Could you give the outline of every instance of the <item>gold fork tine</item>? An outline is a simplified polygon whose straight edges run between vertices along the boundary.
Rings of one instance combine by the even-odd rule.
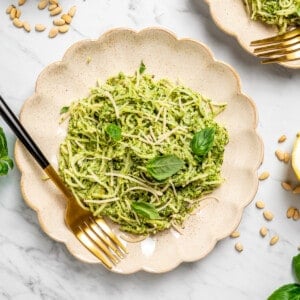
[[[81,228],[89,237],[99,248],[100,250],[104,252],[109,259],[115,264],[116,264],[120,261],[119,260],[116,255],[114,255],[106,245],[98,236],[89,226],[86,222]]]
[[[280,35],[272,36],[274,37],[266,38],[262,39],[253,41],[250,43],[250,46],[256,46],[268,44],[280,41],[289,40],[299,35],[300,35],[300,28],[297,28],[293,30]]]
[[[113,240],[115,244],[119,246],[123,251],[124,253],[128,254],[128,250],[126,248],[120,241],[110,228],[108,226],[103,219],[99,218],[98,218],[94,220],[104,232],[109,236],[111,240]]]
[[[257,54],[261,52],[272,50],[276,50],[285,48],[295,46],[293,45],[298,45],[300,42],[300,36],[296,38],[288,41],[280,42],[278,43],[265,46],[262,46],[254,49],[254,53]]]
[[[109,260],[97,246],[96,248],[94,244],[87,235],[83,232],[81,228],[79,228],[78,233],[77,231],[76,236],[84,246],[96,256],[108,269],[112,269],[113,265],[111,262],[111,260]]]
[[[298,60],[300,59],[300,51],[296,51],[296,52],[290,54],[279,56],[275,58],[271,58],[265,59],[261,61],[262,64],[277,63],[282,62],[286,62]]]
[[[258,57],[272,57],[274,58],[279,55],[285,55],[289,54],[294,53],[300,50],[300,45],[294,45],[296,46],[276,50],[264,52],[257,54]]]
[[[120,258],[124,258],[124,255],[118,249],[113,242],[114,241],[111,241],[109,237],[105,234],[103,232],[95,221],[91,217],[90,221],[92,222],[89,225],[90,227],[101,240]]]

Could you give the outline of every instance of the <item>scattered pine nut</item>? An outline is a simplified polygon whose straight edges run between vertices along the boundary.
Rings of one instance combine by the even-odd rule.
[[[262,237],[265,237],[267,235],[268,231],[268,229],[267,228],[263,226],[263,228],[262,226],[259,232]]]
[[[25,4],[26,2],[26,0],[18,0],[18,5],[21,6]]]
[[[57,26],[61,26],[65,24],[65,20],[64,20],[60,18],[59,19],[55,19],[53,22],[53,24]]]
[[[256,204],[255,204],[258,209],[262,209],[265,208],[265,203],[264,202],[260,200],[261,201],[257,201]]]
[[[285,156],[284,157],[284,152],[280,150],[276,150],[275,153],[275,154],[278,159],[278,160],[283,161]]]
[[[48,6],[48,10],[51,11],[57,8],[59,6],[56,4],[52,4]]]
[[[272,246],[276,244],[279,240],[279,236],[278,235],[274,235],[276,236],[273,236],[270,240],[269,244]]]
[[[266,210],[266,211],[263,212],[263,214],[264,218],[268,221],[272,221],[274,217],[274,216],[271,212]]]
[[[239,231],[235,231],[231,233],[230,237],[232,238],[236,238],[240,237],[240,232]]]
[[[30,32],[31,31],[31,27],[29,23],[27,22],[23,22],[23,28],[24,28],[26,32]]]
[[[43,32],[46,28],[46,26],[42,24],[36,24],[35,26],[35,30],[38,32]]]
[[[281,184],[282,188],[286,190],[287,191],[291,191],[292,190],[292,186],[288,183],[286,182],[282,182]]]
[[[72,17],[71,16],[67,14],[63,14],[61,17],[61,19],[62,19],[68,24],[70,24],[72,21]]]
[[[294,188],[293,193],[296,194],[300,194],[300,186],[298,186]]]
[[[289,207],[286,213],[287,218],[292,218],[294,215],[295,208],[293,207]]]
[[[300,216],[299,210],[295,208],[293,218],[294,222],[295,221],[299,220]]]
[[[278,142],[279,143],[284,143],[282,142],[286,141],[287,138],[286,135],[283,135],[279,137]]]
[[[22,17],[21,16],[21,10],[20,9],[16,9],[15,17],[18,18]]]
[[[6,10],[6,14],[10,14],[12,9],[15,7],[13,5],[9,5]]]
[[[238,243],[235,244],[235,248],[238,252],[242,252],[243,250],[243,245],[242,244],[238,242]]]
[[[264,180],[268,178],[270,176],[269,172],[265,171],[262,173],[261,173],[258,179],[260,180]]]
[[[52,27],[49,32],[48,36],[49,38],[53,38],[57,36],[58,32],[58,28],[56,27]]]
[[[284,154],[284,162],[287,163],[290,161],[290,153],[286,152]]]
[[[77,8],[75,7],[77,6],[73,6],[69,9],[68,14],[69,15],[73,18],[75,16]]]
[[[38,4],[38,8],[41,10],[45,9],[46,8],[48,4],[48,0],[40,0]]]
[[[58,0],[49,0],[50,4],[57,4],[58,6]]]
[[[58,31],[61,33],[65,33],[69,30],[70,26],[66,24],[67,25],[63,25],[58,27]]]
[[[17,12],[15,7],[13,7],[10,12],[10,19],[12,20],[16,18],[16,14]]]
[[[23,26],[23,22],[21,21],[19,20],[21,19],[15,18],[13,20],[14,27],[15,26],[18,28],[22,28]]]
[[[56,8],[50,11],[50,15],[53,16],[55,16],[61,13],[62,11],[62,7],[58,6]]]

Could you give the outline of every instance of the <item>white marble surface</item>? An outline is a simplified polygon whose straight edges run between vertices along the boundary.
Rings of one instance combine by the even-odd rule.
[[[279,285],[294,281],[291,271],[290,262],[300,243],[300,223],[285,219],[285,212],[288,206],[293,205],[300,208],[300,197],[282,190],[280,182],[292,177],[292,172],[288,166],[278,162],[274,156],[274,151],[278,148],[277,139],[283,133],[287,135],[289,140],[280,147],[290,152],[296,132],[300,130],[299,120],[300,104],[299,90],[300,84],[300,71],[285,69],[276,65],[264,66],[260,65],[257,59],[244,52],[235,40],[218,29],[210,18],[207,6],[200,0],[61,0],[64,7],[74,4],[78,5],[78,12],[75,18],[70,32],[53,40],[48,39],[46,33],[40,34],[33,32],[29,34],[14,28],[4,12],[11,0],[1,0],[0,5],[0,92],[15,111],[19,112],[24,100],[33,93],[36,79],[41,70],[50,63],[59,60],[68,47],[76,41],[86,38],[96,38],[108,29],[121,26],[139,29],[149,26],[160,26],[170,29],[180,37],[191,37],[208,45],[217,59],[227,62],[237,70],[241,78],[243,92],[249,95],[256,103],[260,118],[258,130],[265,143],[265,158],[261,170],[269,170],[272,176],[260,185],[256,199],[263,199],[269,209],[275,213],[275,220],[268,224],[272,234],[279,234],[280,242],[271,248],[268,244],[268,239],[262,239],[258,233],[259,227],[265,223],[260,212],[254,207],[254,202],[247,207],[239,228],[241,235],[240,240],[244,245],[245,250],[238,254],[234,249],[235,241],[229,238],[222,240],[208,256],[199,262],[183,264],[167,274],[155,275],[141,272],[133,275],[125,276],[110,273],[100,266],[85,264],[73,258],[63,245],[52,240],[41,231],[35,213],[27,207],[22,198],[19,185],[20,175],[16,168],[6,177],[0,178],[0,299],[190,299],[232,299],[244,300],[265,299]],[[35,8],[37,1],[29,0],[22,13],[28,20],[51,24],[46,12],[40,12]],[[0,125],[6,129],[11,153],[15,140],[14,136],[1,120]]]

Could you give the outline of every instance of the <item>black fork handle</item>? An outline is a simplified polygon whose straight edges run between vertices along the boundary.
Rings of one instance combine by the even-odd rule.
[[[19,121],[15,114],[12,111],[1,96],[0,94],[0,114],[7,124],[19,139],[29,152],[42,168],[43,169],[47,168],[50,165],[48,161],[44,155],[36,144],[26,130]]]

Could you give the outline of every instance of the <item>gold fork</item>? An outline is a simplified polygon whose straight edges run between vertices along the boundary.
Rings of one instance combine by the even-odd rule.
[[[259,46],[254,49],[254,53],[259,57],[264,58],[261,62],[262,64],[285,62],[299,60],[300,58],[300,27],[290,31],[286,33],[268,38],[263,39],[254,41],[251,42],[250,46]]]
[[[127,250],[103,219],[98,217],[94,217],[92,213],[80,206],[72,193],[63,182],[57,173],[51,165],[25,129],[0,95],[0,114],[8,125],[13,131],[29,152],[59,189],[64,195],[67,201],[67,207],[65,213],[65,222],[70,230],[71,230],[80,242],[104,264],[107,268],[111,269],[116,264],[128,253]]]

